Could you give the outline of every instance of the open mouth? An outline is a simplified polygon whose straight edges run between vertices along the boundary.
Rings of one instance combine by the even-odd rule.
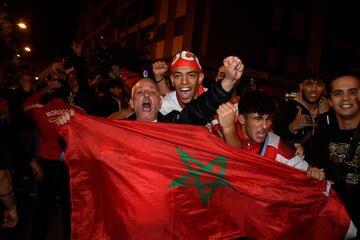
[[[260,139],[265,139],[267,135],[267,132],[258,132],[258,134],[257,134]]]
[[[142,105],[143,111],[148,112],[152,111],[151,110],[151,102],[147,101],[145,102],[143,102],[143,107]]]
[[[187,87],[183,87],[183,89],[182,87],[178,93],[182,99],[185,99],[192,98],[192,93],[191,88]]]
[[[343,104],[342,103],[341,108],[347,109],[352,107],[352,105],[350,104]]]

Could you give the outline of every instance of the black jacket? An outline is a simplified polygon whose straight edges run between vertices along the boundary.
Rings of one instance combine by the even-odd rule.
[[[356,129],[343,130],[334,124],[332,125],[322,127],[316,131],[313,137],[313,145],[309,152],[305,156],[306,160],[311,164],[324,169],[326,174],[326,178],[331,180],[335,183],[332,186],[342,200],[351,218],[358,229],[360,226],[360,209],[359,205],[360,201],[360,165],[359,161],[360,157],[360,146],[359,142],[355,144],[356,151],[353,157],[349,160],[345,159],[350,143]]]
[[[287,142],[290,146],[294,143],[308,144],[308,141],[311,137],[315,129],[311,126],[299,130],[294,134],[290,132],[289,127],[290,123],[294,120],[298,112],[298,106],[301,110],[301,114],[310,116],[309,117],[312,121],[313,125],[317,127],[329,125],[336,121],[335,117],[329,109],[326,99],[322,98],[319,104],[319,110],[316,118],[313,118],[309,110],[305,106],[303,102],[302,98],[297,96],[297,99],[291,100],[280,106],[277,112],[274,124],[274,129],[275,133],[279,135],[283,141]]]

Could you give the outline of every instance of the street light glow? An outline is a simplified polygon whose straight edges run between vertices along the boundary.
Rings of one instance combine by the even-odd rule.
[[[16,55],[19,59],[21,56],[20,54],[16,54]]]
[[[20,28],[23,29],[27,29],[27,25],[23,22],[20,22],[16,25]]]
[[[27,52],[31,52],[31,49],[28,47],[24,47],[24,50]]]

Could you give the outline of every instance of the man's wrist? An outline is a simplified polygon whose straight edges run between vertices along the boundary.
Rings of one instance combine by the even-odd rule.
[[[10,211],[17,212],[17,208],[15,203],[14,205],[8,208],[5,209],[10,212]]]
[[[222,128],[223,135],[224,134],[232,134],[236,132],[235,128],[229,127],[231,128]]]
[[[222,89],[227,92],[230,92],[235,85],[236,81],[235,79],[235,81],[225,77],[221,82]]]

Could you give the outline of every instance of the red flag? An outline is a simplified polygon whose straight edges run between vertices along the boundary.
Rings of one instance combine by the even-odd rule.
[[[61,128],[61,133],[68,143],[65,158],[70,169],[72,206],[72,239],[235,239],[241,236],[246,236],[256,239],[340,239],[344,237],[350,221],[346,211],[335,193],[331,190],[329,195],[324,194],[325,184],[308,179],[303,172],[271,160],[243,152],[225,144],[202,127],[186,125],[132,121],[114,121],[80,115],[76,115],[71,123]]]

